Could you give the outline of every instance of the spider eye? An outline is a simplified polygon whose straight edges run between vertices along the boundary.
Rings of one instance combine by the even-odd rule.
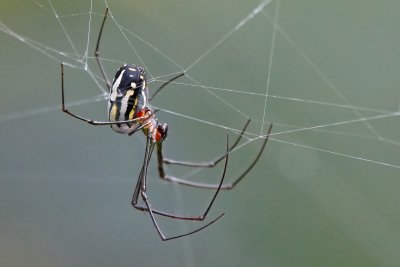
[[[157,141],[164,141],[166,139],[168,131],[168,125],[164,123],[159,123],[157,126]]]

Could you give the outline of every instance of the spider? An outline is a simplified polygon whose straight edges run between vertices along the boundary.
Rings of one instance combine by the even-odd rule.
[[[222,217],[224,212],[204,225],[189,232],[168,237],[163,232],[157,222],[155,215],[181,220],[200,221],[205,220],[209,211],[221,189],[231,189],[242,180],[258,161],[265,148],[272,128],[271,124],[259,151],[255,158],[245,171],[230,183],[224,183],[229,154],[239,142],[250,122],[249,118],[236,141],[229,147],[228,134],[226,140],[226,153],[209,162],[193,162],[173,160],[164,157],[162,148],[163,142],[167,137],[168,127],[166,123],[160,123],[154,114],[158,111],[149,106],[149,101],[165,87],[175,80],[184,75],[184,73],[179,74],[164,83],[149,97],[149,93],[145,70],[143,67],[127,64],[119,68],[111,84],[109,82],[99,57],[99,49],[101,37],[108,12],[108,7],[106,9],[97,39],[95,54],[96,61],[109,92],[108,103],[108,121],[96,121],[79,116],[69,111],[65,106],[64,79],[64,64],[61,62],[61,81],[62,111],[77,119],[95,126],[108,125],[116,132],[131,135],[141,130],[146,138],[146,144],[143,163],[133,194],[131,203],[134,208],[149,213],[152,222],[161,240],[165,241],[191,235],[211,225]],[[203,214],[196,216],[187,216],[179,215],[152,208],[146,192],[147,170],[155,146],[157,152],[158,172],[161,179],[175,183],[200,188],[216,189]],[[224,166],[219,183],[213,184],[194,182],[167,175],[164,170],[164,164],[169,164],[193,167],[213,167],[224,160]],[[143,200],[144,205],[138,203],[139,197]]]

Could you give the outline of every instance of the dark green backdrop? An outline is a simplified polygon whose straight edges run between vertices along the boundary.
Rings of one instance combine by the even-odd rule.
[[[240,129],[249,115],[253,120],[246,137],[258,136],[273,121],[274,135],[260,161],[242,183],[233,191],[220,193],[209,218],[227,212],[219,222],[191,237],[168,242],[160,242],[148,216],[130,208],[130,198],[143,157],[144,139],[140,133],[132,137],[115,134],[107,127],[90,127],[60,112],[60,62],[74,63],[71,56],[74,52],[51,8],[55,9],[78,53],[86,52],[90,1],[14,1],[3,0],[0,6],[0,63],[0,266],[347,266],[398,266],[400,262],[400,218],[399,214],[400,188],[399,134],[400,72],[399,2],[393,0],[303,1],[274,0],[260,12],[259,1],[108,1],[116,22],[138,36],[126,33],[128,41],[111,18],[106,22],[101,49],[104,65],[110,78],[122,62],[144,64],[155,78],[189,68],[188,77],[164,90],[152,104],[170,112],[159,111],[158,116],[171,127],[165,146],[166,154],[175,159],[206,160],[224,152],[226,132],[235,137],[231,129]],[[157,177],[156,166],[152,163],[149,174],[149,194],[154,206],[189,215],[201,213],[211,196],[211,192],[163,183]],[[84,69],[66,67],[65,76],[68,103],[92,98],[102,92]],[[249,163],[262,142],[256,140],[231,153],[226,179],[232,179]],[[167,172],[197,180],[216,181],[222,170],[220,166],[193,174],[191,169],[170,167]],[[91,102],[71,107],[77,113],[96,119],[106,119],[106,102]],[[103,1],[94,1],[88,56],[93,56],[95,39],[105,7]],[[160,218],[161,227],[170,235],[187,231],[201,224],[171,221]],[[46,45],[46,50],[36,51],[33,43],[22,36]],[[88,68],[100,75],[92,57]],[[52,52],[50,48],[66,53],[66,57]],[[153,82],[149,88],[156,88],[161,82]],[[189,77],[208,88],[197,86]],[[264,108],[268,88],[267,104]]]

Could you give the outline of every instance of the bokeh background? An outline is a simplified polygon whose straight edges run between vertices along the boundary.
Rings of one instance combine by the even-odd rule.
[[[399,2],[394,0],[372,1],[359,0],[337,1],[198,1],[108,1],[113,17],[106,22],[101,45],[101,54],[109,78],[123,62],[146,65],[150,78],[188,70],[188,75],[164,90],[152,103],[164,110],[156,114],[171,127],[164,148],[170,158],[205,161],[224,152],[226,132],[233,141],[248,116],[253,120],[244,141],[259,136],[273,122],[273,135],[258,164],[235,190],[221,192],[211,211],[210,218],[226,213],[220,221],[195,235],[167,242],[161,242],[147,215],[131,208],[130,201],[144,152],[144,137],[140,134],[130,137],[116,134],[107,127],[91,127],[60,112],[60,61],[77,67],[76,54],[89,54],[88,69],[65,67],[65,79],[68,103],[73,111],[87,117],[102,120],[106,119],[106,102],[95,100],[104,84],[94,82],[90,74],[100,75],[92,57],[96,37],[105,8],[104,1],[82,1],[42,1],[2,0],[0,6],[0,91],[0,266],[398,266],[400,262],[400,178],[400,138],[399,134],[400,68]],[[149,173],[149,193],[153,206],[188,215],[201,213],[212,195],[210,191],[169,184],[157,178],[156,165],[153,161]],[[230,155],[227,178],[232,180],[249,164],[261,145],[262,139],[255,138]],[[216,182],[222,171],[221,167],[195,172],[191,168],[168,167],[168,173],[197,181]],[[183,233],[202,225],[198,223],[174,221],[158,218],[167,235]],[[155,81],[149,87],[156,88],[161,82]]]

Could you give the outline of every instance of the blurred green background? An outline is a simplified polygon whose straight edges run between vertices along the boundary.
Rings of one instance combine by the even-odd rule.
[[[116,134],[107,127],[91,127],[60,112],[60,62],[77,65],[74,55],[89,52],[88,69],[65,67],[65,84],[69,103],[95,97],[102,91],[89,74],[100,75],[92,57],[105,5],[102,1],[93,1],[90,33],[88,29],[90,1],[42,1],[2,0],[0,7],[0,61],[0,141],[0,266],[398,266],[400,262],[400,178],[400,131],[398,114],[400,99],[400,34],[400,2],[395,0],[301,1],[274,0],[258,13],[259,1],[162,1],[108,1],[115,22],[110,16],[106,24],[101,45],[101,54],[109,79],[123,62],[145,65],[152,78],[188,69],[188,76],[163,91],[152,104],[170,112],[159,111],[158,117],[169,124],[169,135],[164,145],[166,155],[172,158],[205,161],[224,152],[226,131],[232,139],[236,136],[232,129],[240,129],[248,117],[253,119],[246,138],[258,136],[272,121],[274,134],[258,164],[235,190],[221,192],[211,211],[210,219],[227,212],[220,221],[193,236],[161,243],[148,215],[131,209],[130,200],[144,154],[144,137],[140,134],[130,137]],[[210,191],[169,184],[157,178],[156,165],[153,161],[149,174],[149,195],[154,207],[189,215],[201,214],[212,195]],[[227,179],[234,179],[251,161],[261,143],[260,139],[244,145],[229,156]],[[213,170],[194,171],[183,167],[168,167],[168,173],[199,181],[216,182],[223,169],[221,165]],[[72,111],[87,117],[100,120],[106,119],[106,101],[92,101],[71,107]],[[202,224],[158,219],[168,236],[183,233]],[[46,46],[41,52],[32,47],[39,45],[21,37],[22,35]],[[268,83],[267,109],[263,105]],[[160,81],[149,84],[153,89],[160,85]],[[136,35],[123,31],[117,26],[122,26]],[[190,78],[209,89],[197,86]],[[52,6],[61,18],[56,19]],[[69,42],[63,27],[74,46]]]

